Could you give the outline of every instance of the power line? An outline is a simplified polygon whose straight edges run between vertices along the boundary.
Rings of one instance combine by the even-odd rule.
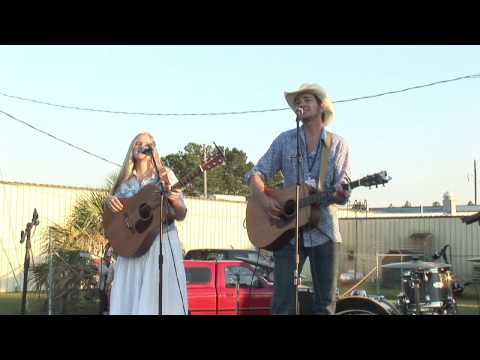
[[[141,113],[117,111],[93,109],[54,104],[26,98],[11,95],[0,92],[0,95],[22,100],[53,106],[79,110],[114,113],[115,114],[159,116],[181,116],[214,115],[231,115],[266,112],[289,110],[289,108],[268,109],[232,112],[192,113],[170,113]],[[335,101],[335,103],[348,102],[364,99],[378,97],[391,94],[404,92],[415,89],[427,87],[450,82],[471,78],[476,78],[480,77],[480,74],[472,74],[451,79],[443,80],[426,84],[405,88],[400,90],[390,91],[374,95],[371,95],[348,99]],[[54,139],[83,152],[89,155],[121,168],[121,165],[102,157],[49,133],[13,116],[5,111],[0,110],[0,112],[14,120],[23,124]]]
[[[98,112],[116,114],[131,115],[154,116],[205,116],[228,115],[236,115],[254,113],[258,113],[282,111],[289,110],[289,107],[281,108],[276,108],[256,110],[237,111],[225,112],[192,113],[161,113],[139,112],[118,111],[102,109],[64,105],[37,100],[8,94],[0,92],[1,96],[34,103],[56,107],[84,111]],[[428,87],[461,80],[480,77],[480,74],[472,74],[451,79],[443,80],[425,84],[410,87],[398,90],[389,91],[377,94],[364,96],[341,100],[333,101],[335,103],[343,103],[367,99],[404,92],[416,89]]]
[[[14,120],[23,124],[54,139],[63,143],[67,145],[83,152],[89,155],[97,158],[108,163],[121,167],[122,166],[118,164],[109,160],[84,149],[80,147],[70,143],[62,139],[58,138],[58,137],[38,128],[24,121],[17,118],[12,115],[1,110],[0,109],[0,113],[1,113],[9,117]]]
[[[344,100],[334,101],[336,103],[355,101],[357,100],[373,98],[382,96],[409,91],[415,89],[423,88],[450,82],[457,81],[465,79],[474,78],[479,78],[480,74],[472,74],[451,79],[443,80],[430,83],[421,85],[414,86],[406,88],[399,90],[390,91],[374,95],[365,96],[354,98]]]

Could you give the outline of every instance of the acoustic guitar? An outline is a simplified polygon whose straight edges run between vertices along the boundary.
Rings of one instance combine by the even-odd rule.
[[[252,244],[257,248],[269,250],[276,250],[282,247],[291,239],[295,236],[296,216],[296,185],[283,189],[275,189],[267,188],[265,193],[278,201],[282,210],[280,216],[280,220],[274,220],[266,213],[260,203],[255,197],[251,196],[247,202],[246,215],[246,222],[248,237]],[[311,191],[306,184],[300,184],[299,223],[300,231],[308,225],[318,223],[319,217],[319,213],[318,206],[325,206],[333,201],[335,194],[327,191],[310,193]],[[368,187],[382,185],[386,184],[392,178],[387,176],[387,172],[383,171],[346,184],[342,184],[343,189],[349,191],[360,186],[364,186]]]
[[[158,234],[160,230],[160,222],[165,223],[172,223],[174,219],[174,215],[172,212],[165,194],[160,190],[160,185],[151,183],[145,186],[134,196],[129,198],[119,198],[123,206],[123,210],[115,214],[108,206],[104,205],[103,222],[105,235],[116,254],[125,257],[137,257],[143,255],[148,250]],[[170,187],[171,191],[183,188],[192,182],[192,180],[204,172],[212,169],[226,162],[223,154],[218,153],[215,157],[204,163],[194,172],[182,178],[175,184]],[[161,204],[163,204],[163,211],[160,211]]]

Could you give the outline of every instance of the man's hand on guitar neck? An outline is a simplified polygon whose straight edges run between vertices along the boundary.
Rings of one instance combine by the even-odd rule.
[[[338,204],[343,205],[347,202],[351,194],[351,191],[345,190],[343,188],[341,184],[339,184],[335,186],[335,192],[332,194],[334,203]],[[317,189],[309,184],[306,184],[310,195],[314,194],[318,192],[318,189]]]
[[[345,205],[347,202],[351,194],[351,191],[345,190],[343,188],[341,184],[337,184],[335,187],[334,199],[335,203],[341,205]]]

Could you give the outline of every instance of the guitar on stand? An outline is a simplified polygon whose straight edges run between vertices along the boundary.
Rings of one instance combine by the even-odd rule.
[[[296,196],[296,186],[283,189],[277,189],[267,188],[265,193],[279,202],[282,212],[280,216],[280,220],[272,220],[255,197],[250,197],[247,204],[246,215],[246,221],[248,237],[255,247],[268,250],[272,250],[279,249],[295,235],[296,204],[295,200]],[[318,207],[330,203],[334,197],[334,193],[326,191],[322,192],[312,192],[306,184],[300,185],[299,222],[299,227],[303,228],[309,224],[314,224],[318,223],[319,217],[319,211]],[[362,186],[369,187],[387,184],[391,179],[385,171],[380,172],[346,184],[342,184],[343,189],[349,191],[357,187]]]
[[[161,199],[163,195],[158,184],[148,184],[142,188],[140,192],[134,196],[129,198],[119,198],[124,208],[120,213],[114,213],[108,206],[104,206],[103,220],[105,235],[116,254],[125,257],[137,257],[143,255],[149,249],[159,232],[159,227],[161,222],[171,224],[174,220],[174,215],[168,211],[168,202]],[[222,152],[217,148],[217,155],[199,166],[196,171],[182,178],[175,184],[170,187],[170,190],[174,190],[181,189],[191,183],[193,179],[225,162],[225,158]],[[159,209],[163,203],[163,210]]]

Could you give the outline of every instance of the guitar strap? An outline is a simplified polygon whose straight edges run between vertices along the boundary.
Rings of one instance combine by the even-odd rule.
[[[332,142],[332,135],[330,132],[326,132],[327,136],[326,137],[326,141],[324,144],[322,141],[323,147],[321,153],[319,178],[318,191],[325,191],[326,187],[326,177],[328,168],[329,154]]]

